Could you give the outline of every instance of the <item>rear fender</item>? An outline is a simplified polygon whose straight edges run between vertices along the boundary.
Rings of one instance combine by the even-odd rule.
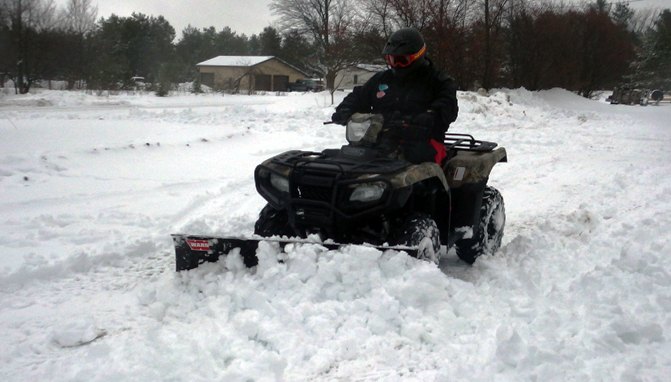
[[[466,184],[471,184],[480,183],[487,180],[493,167],[500,162],[507,162],[507,154],[505,148],[501,147],[489,152],[460,151],[443,166],[448,185],[452,188],[458,188]]]
[[[500,162],[507,162],[507,154],[505,148],[499,148],[488,152],[460,151],[445,164],[444,168],[447,180],[451,189],[452,205],[452,215],[451,226],[455,232],[461,229],[471,228],[474,234],[477,230],[483,195],[490,174],[494,166]]]

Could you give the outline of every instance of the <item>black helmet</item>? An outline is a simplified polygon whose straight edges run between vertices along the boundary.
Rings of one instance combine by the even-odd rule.
[[[389,38],[382,52],[388,65],[394,68],[404,68],[409,66],[424,55],[426,51],[426,46],[422,36],[415,28],[403,28],[394,32]]]

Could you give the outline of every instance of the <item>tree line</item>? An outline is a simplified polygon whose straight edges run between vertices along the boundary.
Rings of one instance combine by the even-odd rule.
[[[610,88],[624,82],[650,88],[671,88],[671,11],[633,11],[626,2],[613,3],[603,0],[568,5],[564,2],[529,0],[272,0],[271,8],[278,21],[275,27],[266,27],[258,34],[239,34],[227,27],[185,28],[178,39],[175,30],[164,17],[135,13],[128,17],[112,16],[99,18],[91,0],[69,0],[61,10],[56,7],[53,0],[0,0],[0,81],[12,80],[17,91],[25,94],[38,79],[67,81],[68,88],[119,89],[132,87],[134,76],[144,77],[162,95],[176,82],[199,82],[196,64],[219,55],[269,55],[276,56],[314,76],[325,78],[328,89],[334,89],[337,72],[358,63],[382,63],[380,52],[388,36],[396,29],[406,26],[416,27],[425,36],[431,60],[454,77],[461,89],[504,87],[523,87],[533,90],[561,87],[589,97],[595,90]]]

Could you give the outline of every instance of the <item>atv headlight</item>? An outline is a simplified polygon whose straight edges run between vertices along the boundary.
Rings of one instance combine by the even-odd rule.
[[[349,201],[370,202],[378,200],[382,197],[386,188],[386,184],[382,182],[376,182],[372,183],[368,183],[362,184],[356,187],[350,196]]]
[[[276,189],[281,192],[289,193],[289,182],[288,178],[278,175],[274,173],[270,173],[270,184]]]
[[[348,142],[353,143],[359,142],[365,135],[367,131],[371,125],[371,120],[367,119],[362,121],[355,121],[351,119],[347,124],[346,131],[346,138]]]

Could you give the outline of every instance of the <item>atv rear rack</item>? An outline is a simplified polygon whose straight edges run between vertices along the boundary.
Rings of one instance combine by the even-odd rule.
[[[493,151],[497,147],[497,143],[486,141],[476,140],[471,134],[446,133],[444,137],[444,143],[447,150],[458,150],[480,152],[488,152]]]

